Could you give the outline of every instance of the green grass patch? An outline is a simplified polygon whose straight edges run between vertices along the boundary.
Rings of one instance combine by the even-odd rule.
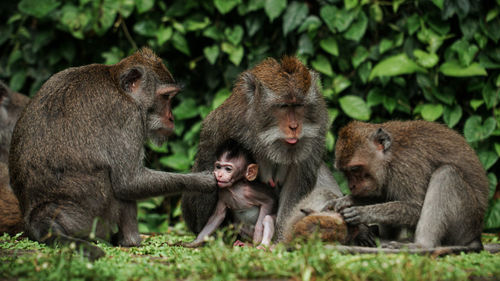
[[[25,238],[13,237],[6,235],[0,236],[0,280],[19,280],[234,280],[251,279],[274,280],[434,280],[496,280],[500,274],[500,254],[480,253],[454,255],[438,258],[405,254],[375,254],[357,255],[341,254],[333,250],[327,250],[322,242],[314,239],[296,245],[292,251],[279,244],[272,252],[246,247],[234,247],[220,239],[213,239],[197,250],[168,245],[175,242],[193,240],[193,236],[180,233],[171,233],[144,238],[141,247],[129,248],[113,247],[100,243],[107,255],[93,263],[66,247],[51,248]]]

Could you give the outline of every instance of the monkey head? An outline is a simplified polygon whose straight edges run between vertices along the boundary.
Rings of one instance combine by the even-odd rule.
[[[353,121],[340,130],[335,150],[335,167],[347,177],[349,188],[353,196],[379,196],[386,181],[386,169],[390,162],[391,155],[392,137],[387,131],[375,124],[369,124],[357,121]]]
[[[233,186],[233,184],[242,179],[245,179],[249,181],[253,181],[257,177],[258,171],[258,165],[254,163],[248,163],[248,160],[242,155],[231,157],[229,152],[224,152],[215,163],[214,168],[214,174],[217,181],[217,185],[221,188],[225,188]]]
[[[149,48],[144,48],[116,64],[113,75],[122,90],[131,97],[142,111],[146,120],[148,129],[148,135],[151,140],[157,143],[165,141],[174,131],[174,118],[171,110],[173,97],[180,91],[180,86],[176,84],[175,80],[160,58],[155,55]]]
[[[308,70],[298,59],[291,57],[284,57],[279,64],[275,59],[268,58],[252,69],[243,73],[235,88],[244,92],[248,105],[245,117],[248,123],[254,124],[250,129],[253,135],[257,136],[257,142],[253,151],[260,157],[264,156],[277,163],[287,164],[299,162],[310,156],[315,148],[324,146],[327,123],[326,107],[321,94],[318,89],[318,77],[316,73]]]

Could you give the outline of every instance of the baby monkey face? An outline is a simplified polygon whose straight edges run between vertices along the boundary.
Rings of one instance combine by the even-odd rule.
[[[221,158],[216,161],[214,167],[214,174],[217,181],[217,185],[221,188],[225,188],[230,187],[236,182],[241,179],[245,176],[246,161],[242,157],[238,157],[234,159],[228,159],[224,153]]]

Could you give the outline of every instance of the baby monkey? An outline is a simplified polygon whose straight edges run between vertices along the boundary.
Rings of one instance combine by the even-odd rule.
[[[264,184],[254,180],[256,179],[258,172],[258,166],[251,155],[250,152],[233,140],[229,140],[220,145],[216,152],[216,161],[214,167],[214,173],[218,187],[218,201],[214,211],[207,223],[203,228],[194,241],[182,245],[186,247],[200,247],[204,242],[204,238],[212,234],[221,224],[224,220],[229,209],[233,223],[240,226],[239,235],[245,239],[253,241],[253,245],[260,245],[256,248],[267,248],[270,246],[274,233],[277,202],[277,196],[273,190]],[[236,245],[240,245],[237,240]]]

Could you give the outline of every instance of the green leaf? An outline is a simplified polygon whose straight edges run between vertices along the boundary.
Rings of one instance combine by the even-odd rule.
[[[177,120],[184,120],[192,118],[197,116],[199,112],[197,106],[196,102],[193,98],[188,98],[184,100],[172,110],[172,112]]]
[[[347,10],[353,9],[354,8],[358,6],[359,2],[359,0],[344,0],[344,5]]]
[[[498,184],[498,180],[495,174],[493,173],[488,173],[487,175],[489,183],[489,193],[488,198],[490,201],[493,197],[496,191],[496,188]]]
[[[320,8],[320,15],[324,22],[328,27],[332,33],[341,32],[345,31],[351,24],[354,19],[356,14],[353,10],[349,11],[343,10],[339,10],[336,6],[327,5]]]
[[[20,91],[24,84],[26,79],[26,70],[22,69],[14,73],[14,74],[11,78],[9,85],[12,91],[16,91],[16,92]]]
[[[396,55],[383,60],[376,65],[371,72],[369,80],[371,80],[376,77],[387,76],[396,76],[404,74],[410,74],[416,72],[421,72],[426,73],[427,71],[426,69],[419,66],[413,61],[408,58],[406,54],[402,53],[403,54]]]
[[[296,29],[306,18],[309,12],[308,5],[305,3],[293,1],[288,7],[283,17],[283,33],[285,36],[290,32]]]
[[[144,36],[153,37],[157,36],[157,26],[155,22],[151,20],[146,20],[144,21],[140,21],[135,24],[133,28],[134,31],[139,34]]]
[[[363,84],[367,84],[366,83],[368,80],[370,73],[372,69],[372,62],[369,61],[364,63],[359,67],[357,72]]]
[[[218,107],[231,95],[231,91],[229,89],[225,88],[221,89],[216,93],[214,98],[212,102],[212,110],[216,109]]]
[[[326,57],[322,55],[318,55],[311,63],[312,67],[316,70],[328,76],[333,77],[333,71],[331,65],[329,61]]]
[[[394,45],[393,41],[385,38],[383,39],[382,39],[379,45],[379,54],[383,54],[384,53],[388,50],[392,49],[394,46]]]
[[[386,95],[384,95],[383,100],[383,105],[386,110],[391,114],[393,113],[397,105],[397,101],[394,97]]]
[[[486,139],[492,134],[496,127],[496,120],[492,117],[487,118],[482,124],[482,120],[481,116],[475,115],[471,115],[467,120],[464,126],[464,135],[467,141],[470,143]]]
[[[456,52],[460,61],[461,65],[466,66],[470,65],[470,64],[476,55],[479,50],[477,46],[473,44],[469,44],[466,40],[457,40],[450,48],[450,49]]]
[[[495,150],[498,156],[499,155],[500,157],[500,143],[495,143],[494,146]]]
[[[181,33],[177,32],[175,32],[172,38],[172,42],[174,47],[178,50],[187,55],[190,56],[190,52],[187,40],[185,38]]]
[[[484,100],[475,99],[471,99],[473,100],[470,100],[470,105],[473,109],[475,111],[482,105],[484,104]]]
[[[328,131],[326,137],[326,145],[327,151],[332,152],[334,148],[335,140],[334,136],[333,135],[330,131]]]
[[[300,55],[314,55],[314,47],[312,42],[307,33],[305,33],[301,35],[298,43],[297,54]]]
[[[478,152],[478,155],[479,159],[483,165],[484,169],[487,170],[491,168],[497,161],[499,157],[495,152],[488,150],[482,150]]]
[[[366,15],[363,11],[361,11],[355,21],[351,24],[349,28],[344,35],[344,38],[358,42],[359,42],[364,35],[366,31],[368,24],[368,19]]]
[[[380,88],[374,88],[370,90],[367,96],[367,105],[370,107],[376,106],[382,103],[385,95],[384,94]]]
[[[371,111],[365,101],[361,97],[351,95],[347,95],[340,98],[339,99],[340,106],[344,113],[350,117],[358,120],[367,121],[370,119]]]
[[[440,104],[424,104],[421,110],[421,114],[423,119],[429,121],[434,121],[438,119],[443,113],[443,106]]]
[[[413,53],[413,54],[417,60],[417,63],[426,68],[431,68],[435,66],[438,62],[439,58],[436,54],[424,52],[424,51],[417,49],[415,49]]]
[[[331,127],[333,123],[339,115],[340,113],[338,109],[336,108],[329,108],[328,110],[328,114],[329,118],[328,127]]]
[[[439,71],[445,75],[448,76],[458,77],[479,76],[486,76],[487,74],[486,70],[480,65],[477,63],[473,63],[471,64],[467,67],[463,67],[457,62],[459,61],[452,60],[454,61],[449,61],[445,62],[440,66]]]
[[[141,14],[145,12],[150,10],[154,5],[155,0],[136,0],[135,3],[138,13]]]
[[[203,30],[208,26],[209,26],[211,22],[209,18],[207,17],[199,18],[201,17],[191,17],[184,22],[185,29],[188,31],[192,31]]]
[[[301,25],[298,30],[298,33],[301,33],[305,31],[311,32],[317,30],[322,24],[321,20],[316,16],[312,15],[310,16],[308,16],[304,22]]]
[[[224,36],[224,33],[221,31],[215,26],[210,26],[203,32],[203,36],[210,38],[216,41],[218,41],[223,40]]]
[[[287,0],[266,0],[264,9],[271,22],[278,17],[279,17],[286,7],[287,5]]]
[[[439,7],[440,10],[443,10],[444,2],[446,0],[430,0],[438,7]]]
[[[414,13],[414,14],[407,18],[407,25],[408,33],[409,35],[413,35],[420,27],[420,17],[417,15],[419,14]]]
[[[214,4],[217,9],[221,14],[225,14],[229,12],[239,4],[241,3],[241,0],[214,0]]]
[[[211,65],[213,65],[216,61],[219,55],[220,51],[218,46],[217,45],[213,45],[210,47],[205,47],[203,50],[205,56]]]
[[[332,84],[334,88],[334,92],[337,94],[338,94],[347,88],[351,85],[351,81],[349,79],[342,75],[340,75],[335,77]]]
[[[156,35],[158,43],[158,45],[162,46],[165,43],[170,39],[172,38],[173,32],[172,27],[168,26],[168,27],[161,26],[157,31]]]
[[[243,46],[239,45],[240,46],[235,46],[229,43],[223,42],[221,48],[222,46],[222,51],[223,51],[229,55],[229,58],[232,63],[238,66],[243,58],[244,53],[244,49]]]
[[[375,20],[375,22],[380,23],[383,21],[383,10],[381,9],[379,4],[375,3],[370,6],[369,14],[371,19]]]
[[[42,18],[55,9],[61,4],[61,2],[56,0],[23,0],[19,2],[18,7],[19,11],[37,18]]]
[[[490,209],[491,211],[487,214],[489,215],[485,218],[484,229],[496,229],[500,228],[500,199],[499,201],[498,199],[493,201],[494,202],[490,205]]]
[[[191,164],[191,160],[185,155],[181,154],[174,154],[169,156],[163,157],[161,157],[159,161],[163,166],[173,169],[177,171],[185,171],[189,169]]]
[[[369,57],[369,53],[364,46],[360,45],[355,49],[355,50],[351,58],[352,64],[354,68],[356,68],[365,61]]]
[[[443,119],[448,126],[448,127],[453,128],[460,120],[462,116],[462,108],[458,105],[453,106],[455,107],[445,107],[444,110],[443,115]]]
[[[241,41],[241,40],[243,37],[244,30],[243,29],[240,25],[237,25],[232,28],[227,27],[224,31],[224,33],[226,36],[227,40],[235,46],[237,46]]]
[[[485,87],[483,87],[482,94],[484,102],[485,100],[486,106],[489,110],[490,109],[494,107],[498,104],[500,96],[500,92],[499,94],[500,89],[498,87],[496,88],[490,83],[486,83]]]
[[[326,38],[321,40],[320,43],[320,47],[324,50],[332,55],[337,56],[339,55],[339,51],[337,41],[332,37],[328,37]]]
[[[431,29],[422,27],[418,33],[417,34],[417,38],[423,43],[428,44],[427,50],[431,53],[436,53],[440,46],[443,44],[445,37],[439,35],[433,31]]]

